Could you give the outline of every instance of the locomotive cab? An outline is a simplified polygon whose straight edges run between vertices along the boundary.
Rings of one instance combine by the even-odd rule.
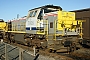
[[[46,20],[48,19],[46,18],[48,13],[53,12],[60,10],[62,10],[62,8],[58,6],[49,5],[45,5],[47,6],[44,6],[37,8],[29,10],[26,22],[26,33],[34,34],[38,34],[39,39],[40,38],[43,38],[45,36],[42,37],[43,34],[45,34],[44,31],[45,27],[44,23],[46,23],[45,19]]]

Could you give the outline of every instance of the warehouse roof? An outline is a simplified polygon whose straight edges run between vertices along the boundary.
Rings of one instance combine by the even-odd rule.
[[[86,9],[74,10],[70,12],[79,12],[86,11],[90,11],[90,8],[84,8]]]

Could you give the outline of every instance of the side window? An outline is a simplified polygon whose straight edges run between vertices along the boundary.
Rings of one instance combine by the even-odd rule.
[[[53,28],[53,22],[50,22],[50,28]]]
[[[36,10],[33,15],[33,17],[35,17],[37,13],[37,10]]]
[[[34,11],[30,12],[30,17],[32,17],[33,13],[33,12]]]

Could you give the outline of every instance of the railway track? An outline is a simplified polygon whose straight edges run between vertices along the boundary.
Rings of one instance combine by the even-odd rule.
[[[88,48],[84,48],[80,49],[76,51],[69,53],[63,52],[51,53],[49,52],[45,49],[35,49],[39,51],[38,53],[45,56],[49,56],[55,58],[55,60],[67,60],[65,59],[70,60],[89,60],[90,58],[90,54],[89,53],[90,49]],[[33,49],[34,48],[30,47],[20,44],[14,43],[10,42],[12,43],[8,42],[6,42],[5,40],[3,41],[14,46],[17,46],[25,50],[29,51],[33,51]]]

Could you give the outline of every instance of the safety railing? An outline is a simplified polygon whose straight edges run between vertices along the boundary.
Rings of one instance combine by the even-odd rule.
[[[61,28],[63,32],[62,34],[58,34],[55,32],[60,30],[57,29],[58,20],[54,20],[54,34],[51,36],[55,36],[54,37],[53,41],[54,40],[58,39],[55,37],[60,35],[63,36],[64,34],[64,29],[67,27],[63,27]],[[67,21],[71,21],[72,23],[75,22],[79,21],[77,22],[79,22],[78,25],[80,22],[79,31],[80,38],[84,38],[82,37],[83,35],[83,31],[82,33],[83,28],[82,27],[82,23],[86,21],[84,20],[69,20]],[[70,27],[71,29],[71,24],[64,24],[66,25],[70,25],[69,29]],[[65,22],[66,20],[61,20],[61,22]],[[49,34],[46,35],[49,36]],[[61,24],[63,23],[58,23]],[[76,24],[77,26],[77,23]],[[58,25],[58,27],[59,27],[59,26]]]
[[[26,23],[22,22],[24,23],[20,23],[19,25],[14,23],[15,24],[8,24],[8,25],[7,28],[8,26],[8,31],[21,32],[25,32],[26,28]],[[11,26],[11,27],[10,28],[10,26]]]
[[[41,21],[37,21],[37,29],[39,26],[39,29],[37,30],[37,34],[47,34],[48,28],[48,20],[41,20]],[[42,24],[44,28],[45,29],[41,30],[41,25],[40,27],[41,22],[44,22]]]

